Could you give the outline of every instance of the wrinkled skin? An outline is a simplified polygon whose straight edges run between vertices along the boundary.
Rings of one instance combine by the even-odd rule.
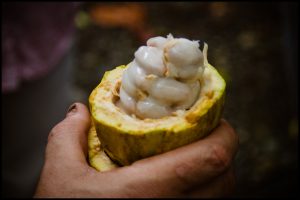
[[[75,108],[68,112],[66,118],[55,126],[50,132],[46,149],[45,162],[36,191],[35,197],[222,197],[230,195],[233,191],[234,187],[234,175],[231,165],[238,148],[238,139],[237,135],[230,125],[223,119],[217,128],[206,138],[180,148],[158,155],[138,161],[129,166],[119,168],[105,172],[98,172],[94,168],[90,167],[87,161],[87,135],[90,123],[90,115],[88,110],[83,104],[75,103]]]

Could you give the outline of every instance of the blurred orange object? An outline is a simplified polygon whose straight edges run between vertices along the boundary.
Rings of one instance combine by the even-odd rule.
[[[133,32],[143,42],[152,36],[152,35],[146,27],[146,15],[147,11],[143,5],[136,3],[127,3],[125,4],[103,5],[97,5],[91,8],[90,13],[91,18],[95,24],[105,27],[122,27],[127,29]]]
[[[146,31],[146,11],[143,5],[136,3],[125,3],[127,4],[111,5],[103,5],[103,4],[92,7],[89,13],[94,23],[104,27],[122,27],[127,29],[135,33],[140,39],[144,40],[150,37],[150,33]]]
[[[129,3],[131,4],[117,5],[98,5],[91,8],[90,13],[92,20],[97,24],[110,27],[121,26],[131,29],[135,29],[135,28],[144,26],[145,16],[145,10],[143,6],[139,4],[133,3]]]

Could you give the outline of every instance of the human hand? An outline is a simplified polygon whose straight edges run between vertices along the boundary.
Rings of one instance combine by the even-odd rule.
[[[154,156],[134,162],[132,165],[118,168],[104,172],[98,172],[94,168],[90,167],[87,161],[87,135],[90,124],[90,115],[88,109],[82,104],[76,103],[74,108],[69,111],[65,119],[55,126],[51,131],[48,138],[48,143],[46,148],[45,161],[39,182],[36,190],[35,197],[220,197],[230,195],[234,188],[234,176],[231,165],[233,159],[236,153],[238,146],[238,137],[232,128],[225,120],[221,120],[220,124],[210,135],[203,139],[193,143],[159,155]]]

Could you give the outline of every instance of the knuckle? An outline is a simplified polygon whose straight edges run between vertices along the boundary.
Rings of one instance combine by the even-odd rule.
[[[212,145],[209,150],[209,152],[207,155],[207,159],[206,157],[207,162],[214,171],[223,171],[229,168],[231,160],[230,161],[230,157],[227,152],[225,148],[220,145]]]
[[[184,194],[187,192],[196,185],[201,184],[202,182],[201,174],[198,168],[196,163],[182,163],[176,167],[175,170],[175,180],[169,182],[172,183],[174,187],[170,187],[171,190],[173,191],[177,191],[178,194]]]
[[[191,172],[193,168],[188,164],[184,163],[182,163],[182,164],[176,167],[175,170],[175,176],[177,180],[177,182],[178,182],[182,185],[190,185],[192,181],[190,174],[190,172]]]

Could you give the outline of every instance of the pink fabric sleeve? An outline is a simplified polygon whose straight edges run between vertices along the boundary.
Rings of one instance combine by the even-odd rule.
[[[74,30],[74,17],[79,4],[70,2],[58,3],[42,3],[36,2],[34,3],[3,3],[2,6],[2,93],[13,91],[17,89],[22,81],[27,80],[29,81],[41,78],[57,65],[59,61],[69,48]]]

